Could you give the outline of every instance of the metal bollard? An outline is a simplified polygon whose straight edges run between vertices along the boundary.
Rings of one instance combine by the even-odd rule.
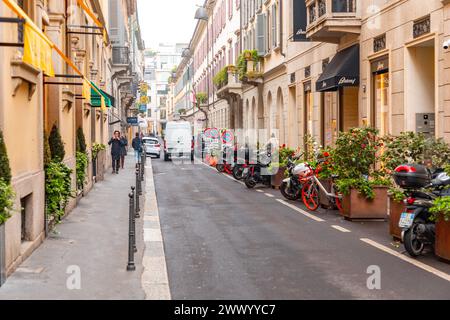
[[[140,171],[138,168],[136,171],[136,192],[138,196],[141,196],[142,194],[142,186],[140,176]]]
[[[141,180],[144,181],[145,170],[145,166],[146,158],[145,152],[143,152],[141,156]]]
[[[135,218],[139,219],[140,217],[140,198],[137,194],[135,197]]]
[[[133,223],[134,219],[134,191],[133,189],[129,196],[129,239],[128,256],[128,260],[127,271],[135,271],[136,267],[134,263],[134,246],[135,248],[134,241],[135,241],[134,236],[135,238],[134,231],[134,227]]]

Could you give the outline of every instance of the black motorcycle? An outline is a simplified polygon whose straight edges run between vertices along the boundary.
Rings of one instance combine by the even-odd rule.
[[[402,165],[395,169],[394,180],[398,185],[406,190],[407,199],[405,200],[406,206],[406,212],[402,213],[399,223],[399,227],[403,229],[402,238],[406,251],[413,257],[420,256],[426,246],[434,247],[435,241],[435,222],[431,219],[432,215],[429,211],[433,204],[433,202],[436,198],[449,195],[449,191],[447,187],[450,185],[450,178],[443,170],[439,169],[433,173],[427,168],[421,165]]]
[[[280,191],[283,196],[288,200],[292,200],[293,201],[298,199],[301,197],[301,193],[303,186],[301,179],[303,173],[310,169],[304,163],[296,164],[296,161],[302,156],[296,156],[298,157],[289,158],[287,165],[288,178],[284,179],[280,187]]]
[[[271,157],[266,153],[258,153],[258,159],[256,164],[248,164],[248,172],[245,178],[245,184],[247,188],[252,189],[258,184],[262,184],[269,187],[271,186],[271,175],[267,174],[271,163]]]

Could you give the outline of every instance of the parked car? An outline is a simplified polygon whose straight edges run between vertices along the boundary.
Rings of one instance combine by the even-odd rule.
[[[153,137],[144,137],[143,140],[144,147],[146,155],[149,156],[155,156],[158,158],[160,158],[161,150],[161,145],[158,139]]]
[[[164,160],[169,161],[173,156],[180,157],[189,157],[193,160],[194,150],[194,142],[192,134],[192,128],[190,123],[186,121],[171,121],[167,123],[166,127],[164,143]]]

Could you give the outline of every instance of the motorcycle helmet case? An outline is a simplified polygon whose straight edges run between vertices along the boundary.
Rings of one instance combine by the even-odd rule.
[[[394,178],[396,184],[405,189],[417,189],[422,188],[428,186],[431,182],[431,174],[427,167],[422,165],[414,164],[406,164],[400,166],[395,169]]]

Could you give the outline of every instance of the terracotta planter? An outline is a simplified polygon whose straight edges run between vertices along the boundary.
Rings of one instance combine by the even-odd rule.
[[[435,249],[435,253],[438,257],[448,261],[450,261],[450,221],[446,221],[441,217],[436,223],[436,232]]]
[[[96,181],[103,181],[104,179],[105,170],[106,152],[105,150],[100,150],[97,156],[96,173]]]
[[[401,239],[401,236],[402,230],[399,226],[399,223],[401,215],[406,210],[405,205],[404,203],[395,201],[391,198],[390,197],[389,222],[389,230],[391,236],[396,239]]]
[[[272,187],[277,188],[279,188],[282,184],[283,180],[285,179],[285,175],[286,167],[280,167],[276,174],[272,175],[271,178],[271,183]]]
[[[330,209],[332,208],[332,204],[330,203],[329,199],[326,195],[322,190],[323,189],[319,189],[319,200],[321,207],[325,208],[326,209]],[[326,190],[330,191],[331,187],[331,180],[327,179],[320,179],[320,181],[325,188]]]
[[[1,224],[0,227],[0,287],[5,283],[6,279],[6,261],[5,263],[6,258],[5,253],[6,255],[5,248],[5,224]]]
[[[375,194],[375,198],[372,200],[368,200],[363,196],[359,194],[357,190],[352,189],[350,195],[344,197],[342,205],[343,205],[343,210],[341,214],[347,219],[351,220],[356,219],[387,219],[388,189],[385,187],[375,187],[374,190]]]

